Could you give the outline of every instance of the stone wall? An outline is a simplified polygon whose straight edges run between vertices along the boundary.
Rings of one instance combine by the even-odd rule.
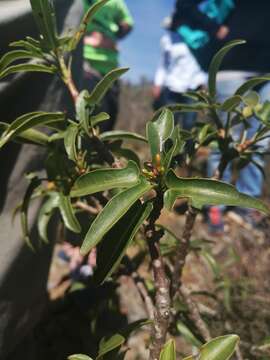
[[[39,247],[34,224],[39,203],[32,206],[30,219],[32,234],[38,249],[34,254],[23,243],[19,221],[11,222],[12,211],[22,197],[27,185],[23,174],[36,168],[43,162],[43,157],[34,145],[20,146],[16,144],[8,144],[0,153],[0,304],[0,360],[10,359],[10,353],[13,360],[22,359],[28,360],[33,359],[30,355],[31,350],[24,347],[24,354],[15,350],[38,320],[46,302],[46,285],[52,249],[51,245]],[[71,111],[68,94],[60,82],[49,74],[24,74],[15,76],[7,81],[0,81],[0,120],[9,122],[25,112],[39,110],[46,110],[50,111],[63,109]],[[36,31],[28,1],[22,0],[0,0],[0,55],[6,52],[11,41],[21,39],[28,35],[36,36]],[[56,4],[59,26],[59,30],[69,29],[77,26],[82,16],[82,7],[81,0],[56,0]],[[81,49],[78,50],[74,58],[75,81],[80,88],[81,76]]]

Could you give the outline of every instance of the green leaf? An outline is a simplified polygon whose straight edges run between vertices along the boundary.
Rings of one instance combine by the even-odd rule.
[[[109,0],[100,0],[102,1],[98,1],[91,6],[85,14],[79,27],[78,32],[77,30],[73,37],[70,45],[70,49],[73,50],[76,48],[87,29],[87,26],[91,21],[100,8],[104,6]]]
[[[52,1],[50,0],[30,0],[31,5],[34,17],[37,25],[42,36],[42,41],[45,49],[50,50],[56,49],[58,45],[57,35],[56,22],[55,13]]]
[[[100,134],[100,139],[104,141],[115,140],[135,140],[140,141],[147,142],[147,139],[143,136],[139,134],[131,132],[118,130],[113,130],[115,131],[110,131]]]
[[[40,42],[30,37],[26,37],[26,40],[21,40],[13,42],[8,45],[11,47],[21,47],[23,48],[30,53],[35,57],[42,59],[43,59],[43,55]]]
[[[1,72],[0,73],[0,79],[2,79],[7,76],[14,73],[24,72],[43,72],[52,74],[56,73],[57,69],[54,65],[49,65],[51,66],[39,64],[24,63],[26,64],[13,65],[8,67]]]
[[[68,360],[93,360],[93,359],[86,355],[80,354],[75,354],[70,356],[69,355]]]
[[[120,69],[115,69],[106,74],[102,80],[100,80],[87,99],[88,104],[91,106],[100,104],[101,101],[106,93],[112,85],[118,78],[129,70],[128,68],[118,68]]]
[[[254,87],[263,83],[264,82],[270,81],[270,77],[269,75],[265,75],[260,77],[255,77],[248,80],[243,84],[236,90],[235,95],[239,95],[242,96],[247,92],[254,88]]]
[[[1,58],[0,63],[0,73],[11,63],[18,60],[23,59],[28,59],[33,57],[33,56],[29,51],[23,50],[14,50],[7,53]]]
[[[97,356],[96,360],[103,358],[101,357],[108,353],[122,345],[125,341],[125,339],[122,335],[118,334],[115,334],[107,340],[106,338],[103,338],[100,343],[99,348],[98,356]]]
[[[174,113],[177,112],[199,112],[205,110],[209,108],[209,104],[208,103],[200,102],[193,103],[189,104],[177,104],[167,105],[163,107],[162,107],[155,112],[152,120],[155,121],[157,120],[163,110],[169,110]]]
[[[18,142],[29,143],[30,143],[38,145],[45,145],[49,142],[49,138],[46,134],[34,129],[28,129],[20,134],[18,137]],[[2,122],[0,122],[0,140],[3,135],[5,131],[9,128],[10,124]]]
[[[95,170],[81,176],[76,180],[72,189],[71,190],[71,196],[76,197],[88,195],[99,192],[116,188],[129,188],[139,183],[140,179],[139,174],[139,170],[137,166],[133,161],[129,161],[127,167],[122,169],[101,169]]]
[[[210,267],[216,279],[220,278],[221,270],[219,265],[215,259],[212,255],[212,254],[205,250],[202,250],[200,253],[203,257]]]
[[[220,107],[220,109],[221,111],[230,112],[236,108],[242,101],[243,100],[241,96],[237,95],[235,95],[225,100],[223,104]]]
[[[172,136],[171,134],[170,140],[172,141],[172,145],[171,146],[167,152],[165,150],[165,155],[163,160],[162,163],[164,167],[164,172],[166,173],[170,167],[171,165],[172,158],[177,155],[182,151],[185,144],[185,140],[182,137],[179,126],[176,126],[173,131]]]
[[[171,111],[166,109],[161,112],[159,117],[156,121],[147,123],[147,128],[146,128],[148,143],[149,141],[152,158],[153,163],[156,163],[156,156],[158,155],[162,156],[162,153],[164,149],[165,141],[171,136],[174,129],[174,119],[173,115]]]
[[[29,185],[28,186],[25,194],[23,200],[22,205],[20,211],[21,227],[22,225],[23,236],[26,243],[32,250],[34,248],[33,247],[30,241],[29,227],[28,224],[28,211],[31,199],[36,188],[41,184],[41,180],[34,176],[31,180]]]
[[[175,344],[174,340],[170,339],[165,345],[162,351],[161,350],[160,358],[158,359],[163,360],[176,360],[176,353]]]
[[[94,127],[98,125],[102,122],[106,121],[110,119],[110,115],[105,112],[102,112],[96,115],[92,115],[90,118],[90,123],[92,127]]]
[[[131,207],[136,201],[154,186],[141,176],[139,184],[120,193],[116,195],[108,202],[104,208],[95,219],[90,228],[83,242],[81,249],[81,253],[85,255],[95,246],[102,240],[104,236],[122,217]]]
[[[184,338],[187,341],[192,345],[198,348],[202,346],[202,345],[201,341],[199,341],[187,326],[181,321],[177,321],[176,328],[177,326],[177,329]]]
[[[246,95],[244,96],[243,101],[244,103],[252,108],[259,104],[260,100],[260,98],[257,92],[255,91],[251,91]]]
[[[48,224],[53,214],[54,210],[58,207],[59,207],[59,197],[57,193],[51,193],[49,197],[44,203],[41,208],[39,212],[37,223],[39,236],[45,243],[49,243],[48,242],[47,230]]]
[[[199,352],[199,356],[193,356],[187,357],[182,360],[195,360],[199,358],[201,360],[229,360],[233,354],[237,345],[239,341],[239,337],[236,335],[228,335],[224,336],[221,336],[214,339],[203,345]]]
[[[76,116],[78,120],[79,120],[81,125],[87,134],[89,133],[89,128],[90,124],[89,123],[90,109],[86,99],[89,95],[89,93],[87,90],[83,90],[79,95],[76,102]]]
[[[98,249],[97,262],[97,269],[95,275],[95,280],[99,283],[103,283],[115,270],[119,265],[127,249],[140,227],[150,214],[153,208],[152,203],[146,203],[142,205],[140,201],[137,201],[126,213],[112,228],[105,236]]]
[[[245,194],[238,192],[234,186],[217,180],[196,178],[178,178],[172,170],[170,170],[166,177],[166,184],[168,188],[164,196],[165,205],[167,209],[171,209],[174,203],[177,198],[186,198],[193,207],[200,209],[206,205],[219,205],[236,206],[256,209],[270,215],[270,209],[261,201],[255,198],[253,198]]]
[[[209,76],[208,83],[209,93],[211,98],[215,98],[216,94],[216,77],[223,59],[228,52],[235,46],[245,44],[245,40],[233,40],[225,45],[222,49],[219,50],[212,60],[210,65],[209,68]],[[242,95],[240,94],[236,93],[238,94],[236,95]]]
[[[78,126],[70,124],[65,133],[64,139],[64,143],[67,154],[68,154],[68,158],[76,163],[77,157],[76,142],[79,130]]]
[[[4,145],[9,141],[13,139],[17,136],[23,136],[28,135],[37,136],[39,140],[45,139],[48,140],[47,137],[45,138],[40,133],[29,131],[32,127],[36,126],[45,125],[52,123],[63,121],[65,120],[65,114],[61,113],[54,113],[36,112],[24,114],[11,123],[0,139],[0,149]],[[28,133],[25,133],[27,129]]]
[[[60,211],[65,225],[68,229],[76,233],[80,233],[81,231],[81,227],[74,213],[74,210],[72,206],[70,197],[60,193],[59,204]]]

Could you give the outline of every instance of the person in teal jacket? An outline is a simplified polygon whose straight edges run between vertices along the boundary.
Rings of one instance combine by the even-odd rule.
[[[133,26],[133,20],[124,0],[111,0],[101,8],[96,14],[91,22],[87,25],[87,32],[84,38],[84,69],[85,87],[90,91],[103,76],[113,69],[118,67],[119,53],[117,45],[118,41],[126,36],[131,30]],[[101,129],[103,131],[111,130],[115,124],[118,112],[119,84],[116,82],[106,95],[99,110],[107,112],[110,116],[110,120],[102,124]],[[85,12],[98,0],[83,0]]]

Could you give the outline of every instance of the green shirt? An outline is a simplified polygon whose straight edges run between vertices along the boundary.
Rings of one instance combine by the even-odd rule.
[[[133,20],[125,3],[124,0],[110,0],[107,4],[102,7],[96,14],[94,18],[87,27],[87,33],[90,34],[94,31],[101,32],[114,41],[117,41],[117,36],[119,29],[119,25],[124,22],[132,26],[133,24]],[[118,51],[93,47],[89,45],[84,45],[84,58],[89,61],[91,66],[96,70],[103,75],[118,66]],[[91,3],[98,1],[96,0],[83,0],[84,4],[85,12],[87,11]]]

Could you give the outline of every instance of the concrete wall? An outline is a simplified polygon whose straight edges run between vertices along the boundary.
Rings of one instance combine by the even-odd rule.
[[[11,223],[11,215],[14,208],[23,195],[27,184],[24,178],[24,173],[38,168],[42,163],[43,157],[35,146],[21,146],[14,144],[8,144],[0,153],[0,303],[0,360],[12,358],[14,360],[21,359],[30,360],[31,357],[15,350],[23,340],[39,318],[46,302],[46,285],[50,261],[52,246],[40,246],[36,253],[32,253],[24,244],[21,237],[21,231],[19,222]],[[8,81],[0,81],[0,121],[12,121],[18,116],[28,111],[70,109],[69,103],[69,97],[61,83],[55,78],[50,75],[42,74],[26,74],[13,77]],[[9,43],[14,40],[21,39],[28,35],[36,36],[36,32],[28,1],[22,0],[0,1],[0,55],[6,52]],[[59,28],[63,30],[77,26],[82,16],[82,9],[81,0],[56,0]],[[80,88],[81,76],[81,49],[78,49],[74,62],[75,76],[75,81]],[[31,225],[33,237],[37,239],[34,226],[38,204],[31,208]]]

